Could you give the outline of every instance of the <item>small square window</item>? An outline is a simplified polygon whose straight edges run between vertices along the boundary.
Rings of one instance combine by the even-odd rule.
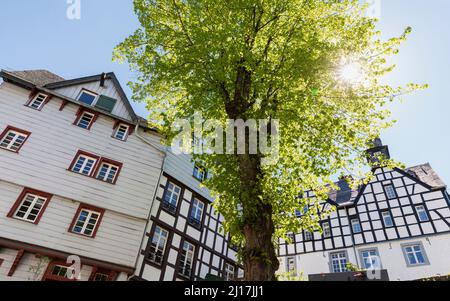
[[[330,254],[331,264],[331,269],[332,273],[338,273],[347,272],[347,263],[348,261],[347,256],[345,252],[336,252],[338,253],[334,253]]]
[[[79,95],[78,100],[83,103],[88,105],[92,105],[97,97],[98,95],[92,92],[86,91],[87,90],[82,90]]]
[[[130,126],[129,126],[125,124],[119,124],[116,129],[114,133],[113,137],[119,140],[124,141],[126,140],[129,134]]]
[[[42,93],[38,93],[35,97],[34,96],[30,102],[29,101],[28,107],[32,108],[36,110],[41,110],[45,103],[48,98],[48,95]]]
[[[14,152],[19,152],[25,142],[31,134],[31,133],[9,126],[8,126],[3,132],[0,136],[0,148]]]
[[[331,237],[331,231],[330,224],[328,222],[324,222],[322,225],[323,234],[323,238],[324,237],[326,238]]]
[[[234,265],[229,263],[225,263],[225,273],[224,271],[225,277],[225,281],[231,281],[235,280],[235,273],[236,269]]]
[[[376,249],[371,249],[373,250],[364,250],[360,252],[360,253],[362,260],[362,264],[364,269],[368,269],[372,270],[377,269],[381,269],[381,263],[380,258]]]
[[[313,235],[312,233],[308,231],[304,231],[304,239],[305,241],[309,241],[313,240]]]
[[[71,232],[85,236],[91,237],[95,237],[96,232],[98,229],[104,210],[84,205],[81,205],[76,215],[71,227]]]

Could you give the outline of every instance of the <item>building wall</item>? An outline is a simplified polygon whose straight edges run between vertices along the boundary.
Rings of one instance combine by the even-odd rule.
[[[183,155],[179,156],[169,153],[166,159],[164,173],[162,177],[152,210],[151,219],[147,229],[147,234],[142,247],[141,255],[139,259],[136,272],[137,276],[146,280],[155,281],[162,280],[167,281],[187,279],[177,276],[177,267],[180,259],[178,255],[180,253],[181,243],[186,240],[193,244],[196,248],[194,264],[194,270],[191,280],[204,279],[207,274],[223,277],[224,265],[226,263],[235,265],[236,277],[243,275],[243,271],[237,264],[236,251],[230,247],[228,237],[221,228],[222,216],[216,213],[210,202],[211,198],[208,191],[200,187],[199,183],[192,175],[194,165],[189,156]],[[148,261],[147,258],[154,228],[157,224],[170,233],[166,249],[164,261],[161,265],[156,265]],[[178,185],[182,190],[176,214],[172,214],[165,210],[161,205],[168,182]],[[204,214],[202,225],[200,230],[189,224],[188,219],[192,201],[194,197],[207,204]]]
[[[298,271],[304,271],[304,276],[311,274],[330,273],[329,254],[341,250],[347,251],[349,261],[357,266],[362,267],[359,253],[359,249],[370,248],[377,248],[384,268],[388,270],[389,276],[394,280],[410,280],[450,273],[450,261],[446,256],[442,256],[442,252],[450,252],[450,205],[446,195],[445,188],[437,188],[431,187],[400,170],[378,169],[375,173],[375,179],[362,189],[361,194],[354,205],[343,207],[338,207],[325,221],[331,225],[331,236],[325,237],[318,232],[314,232],[312,241],[305,238],[305,232],[296,234],[293,243],[288,243],[284,240],[280,240],[278,253],[282,261],[280,268],[280,274],[287,271],[287,258],[296,257]],[[422,243],[431,264],[412,268],[407,268],[402,249],[401,244],[418,241]],[[420,221],[415,208],[419,205],[424,206],[429,217],[429,221]],[[390,212],[394,223],[393,227],[389,227],[384,224],[381,214],[384,210]],[[359,234],[354,232],[351,225],[352,219],[358,219],[362,230]],[[389,198],[386,189],[386,185],[393,185],[396,196]]]
[[[164,155],[155,148],[145,143],[133,133],[125,142],[112,138],[115,119],[101,114],[89,131],[73,125],[79,106],[68,102],[61,111],[63,101],[55,96],[39,111],[30,108],[25,105],[29,99],[30,91],[4,81],[0,86],[0,133],[9,125],[32,133],[18,153],[0,150],[0,238],[38,246],[116,265],[130,269],[134,268],[161,170]],[[68,170],[79,149],[103,157],[117,161],[123,165],[115,185],[77,174]],[[30,188],[54,195],[37,225],[6,217],[24,188]],[[68,232],[80,203],[106,209],[95,237],[90,238]],[[28,277],[25,271],[30,268],[32,254],[27,253],[21,260],[13,277],[24,279]],[[140,129],[138,134],[155,144],[159,144],[159,137],[151,132]],[[0,259],[5,259],[0,269],[7,269],[9,257],[0,253]],[[107,82],[108,92],[103,94],[115,97],[111,90],[112,82]],[[118,279],[126,280],[126,275],[120,274]],[[3,272],[0,277],[6,277]]]

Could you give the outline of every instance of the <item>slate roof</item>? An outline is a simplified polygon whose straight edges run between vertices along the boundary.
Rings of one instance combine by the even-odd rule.
[[[409,173],[411,175],[417,178],[421,181],[430,186],[434,188],[439,188],[446,187],[446,185],[438,175],[433,169],[429,163],[424,164],[408,168],[405,171]]]
[[[65,79],[49,71],[45,70],[26,70],[22,71],[10,71],[9,73],[32,83],[38,86],[44,86],[51,83],[62,81],[66,80]]]

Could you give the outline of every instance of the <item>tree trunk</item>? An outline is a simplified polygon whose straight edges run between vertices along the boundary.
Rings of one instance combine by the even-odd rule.
[[[253,155],[240,155],[241,186],[241,199],[243,203],[243,231],[245,238],[245,245],[243,251],[243,261],[245,273],[244,278],[247,281],[270,281],[275,280],[275,273],[278,269],[279,265],[273,242],[274,227],[272,219],[272,207],[269,202],[265,202],[257,197],[262,195],[258,179],[261,174],[260,169],[260,160],[259,156]]]

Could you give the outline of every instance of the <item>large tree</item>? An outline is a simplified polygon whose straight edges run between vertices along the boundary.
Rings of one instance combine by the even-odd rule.
[[[234,243],[240,246],[240,257],[244,266],[246,280],[273,280],[279,265],[275,251],[277,238],[286,238],[287,232],[297,232],[303,229],[320,229],[318,222],[325,213],[318,210],[319,202],[327,197],[328,190],[334,187],[333,176],[341,172],[356,173],[365,162],[364,152],[369,142],[380,134],[380,130],[391,125],[389,111],[384,108],[385,104],[400,94],[416,89],[416,84],[402,88],[395,88],[382,82],[382,76],[394,68],[387,64],[386,58],[397,52],[409,29],[397,38],[382,41],[376,27],[376,19],[367,17],[358,0],[134,0],[134,5],[141,27],[116,48],[115,59],[128,61],[131,67],[139,75],[131,85],[135,101],[146,101],[151,114],[149,119],[165,134],[169,143],[174,136],[171,126],[177,119],[191,118],[199,111],[205,120],[216,120],[224,125],[228,119],[256,119],[279,120],[279,159],[271,164],[262,164],[267,153],[252,154],[247,150],[242,154],[211,154],[195,155],[195,160],[201,160],[213,176],[204,184],[215,194],[217,210],[225,217],[224,230],[232,235]],[[301,210],[312,201],[298,198],[305,190],[312,190],[318,198],[301,218],[295,218],[294,211]]]

